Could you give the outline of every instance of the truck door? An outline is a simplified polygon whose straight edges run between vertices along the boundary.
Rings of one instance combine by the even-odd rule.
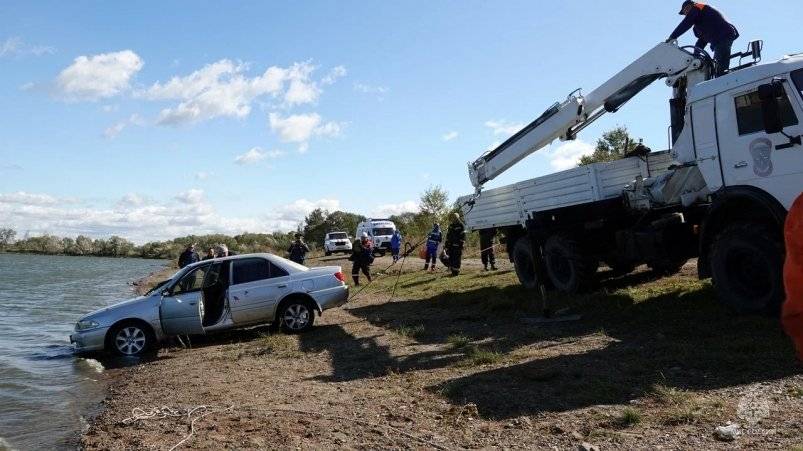
[[[163,330],[168,335],[204,334],[202,320],[204,311],[203,298],[203,285],[205,276],[211,265],[204,265],[193,269],[184,276],[163,295],[160,305],[160,317]]]
[[[715,122],[716,108],[715,99],[711,97],[695,102],[692,106],[692,132],[694,143],[695,158],[709,188],[713,192],[722,187],[722,173],[720,164],[719,147]]]
[[[237,325],[270,321],[277,303],[289,289],[289,276],[285,270],[280,273],[275,270],[271,271],[273,266],[267,259],[254,257],[256,258],[239,259],[233,260],[232,273],[232,284],[229,290],[229,304],[233,320]]]
[[[761,103],[758,93],[758,85],[769,83],[772,79],[765,79],[719,95],[717,99],[717,121],[721,146],[721,156],[724,181],[727,186],[740,185],[751,185],[770,193],[788,209],[803,187],[803,146],[798,146],[777,150],[776,146],[788,143],[789,139],[779,133],[768,135],[764,131]],[[784,85],[785,94],[778,98],[785,133],[792,136],[803,135],[803,126],[800,122],[803,112],[801,105],[801,88],[803,88],[803,72],[798,71],[796,86],[790,77]]]

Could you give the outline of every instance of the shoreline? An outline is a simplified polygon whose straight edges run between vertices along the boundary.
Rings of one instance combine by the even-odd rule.
[[[375,288],[338,309],[327,311],[309,333],[297,335],[271,334],[265,326],[192,339],[192,348],[164,347],[154,359],[113,372],[101,410],[81,436],[80,445],[83,449],[168,448],[187,438],[194,421],[194,434],[184,445],[196,448],[280,449],[385,448],[544,448],[575,449],[584,442],[604,448],[726,449],[735,447],[792,448],[801,444],[799,419],[803,417],[803,374],[788,340],[780,335],[779,325],[764,318],[737,318],[725,315],[713,299],[710,283],[697,281],[691,268],[665,279],[649,279],[644,271],[632,276],[636,284],[613,280],[609,293],[597,292],[579,308],[584,320],[536,327],[521,327],[521,317],[534,316],[541,309],[518,287],[510,263],[499,262],[500,272],[483,272],[478,262],[470,261],[459,278],[421,272],[418,259],[406,265],[392,301],[385,292],[395,289],[396,276],[377,277]],[[717,440],[714,430],[730,422],[742,423],[742,434],[732,443]],[[741,408],[747,398],[763,406],[761,422],[752,427]],[[135,408],[147,412],[167,406],[175,415],[129,421]],[[160,280],[156,272],[142,279],[141,287]],[[680,301],[701,304],[692,311],[676,306]],[[750,330],[762,340],[740,335],[737,330]],[[349,265],[345,260],[328,260],[326,264]],[[632,305],[621,300],[629,295]]]

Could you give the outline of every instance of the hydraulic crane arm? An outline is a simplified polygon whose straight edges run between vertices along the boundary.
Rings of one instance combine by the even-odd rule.
[[[548,145],[556,139],[569,140],[574,139],[577,133],[607,112],[615,112],[625,103],[657,79],[668,77],[667,84],[672,86],[677,79],[703,66],[703,60],[673,43],[660,43],[586,96],[581,95],[580,90],[573,91],[563,103],[556,103],[551,106],[538,118],[496,148],[486,153],[469,165],[469,174],[472,184],[479,191],[484,183],[493,179],[527,156]]]

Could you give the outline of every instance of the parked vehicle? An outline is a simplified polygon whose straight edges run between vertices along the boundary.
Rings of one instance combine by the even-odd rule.
[[[198,262],[184,268],[143,296],[118,303],[83,316],[77,323],[70,340],[77,352],[108,351],[127,356],[140,355],[156,348],[160,342],[168,336],[205,334],[235,328],[272,323],[287,333],[307,332],[313,326],[316,312],[320,315],[325,310],[342,305],[347,301],[349,290],[340,266],[308,268],[272,254],[247,254]]]
[[[325,235],[324,246],[325,255],[329,256],[334,253],[341,252],[347,254],[351,253],[352,249],[352,245],[349,237],[346,232],[330,232]]]
[[[360,237],[364,231],[368,234],[372,241],[374,253],[384,256],[390,250],[391,246],[390,242],[393,234],[396,229],[396,225],[388,219],[369,219],[358,224],[355,236]]]
[[[790,55],[774,63],[760,64],[763,42],[753,41],[747,51],[732,55],[741,64],[715,79],[712,58],[702,49],[662,42],[588,94],[573,91],[566,100],[551,106],[538,118],[495,149],[485,153],[468,166],[470,178],[477,192],[462,199],[469,230],[498,229],[504,233],[509,255],[522,285],[575,293],[589,288],[601,261],[622,274],[644,263],[663,275],[677,272],[689,258],[696,257],[699,278],[711,277],[720,301],[738,312],[777,312],[784,298],[782,275],[784,248],[782,229],[787,210],[803,189],[803,54]],[[521,160],[557,139],[571,139],[605,112],[614,112],[654,81],[663,78],[670,87],[671,150],[654,154],[644,147],[618,161],[592,164],[485,191],[481,187]]]

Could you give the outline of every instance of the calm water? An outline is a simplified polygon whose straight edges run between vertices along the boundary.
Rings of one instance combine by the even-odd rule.
[[[77,320],[82,314],[133,296],[129,283],[164,267],[165,261],[153,260],[0,254],[0,449],[48,449],[67,446],[69,438],[85,424],[83,417],[103,398],[105,386],[102,363],[73,356],[68,338]]]

